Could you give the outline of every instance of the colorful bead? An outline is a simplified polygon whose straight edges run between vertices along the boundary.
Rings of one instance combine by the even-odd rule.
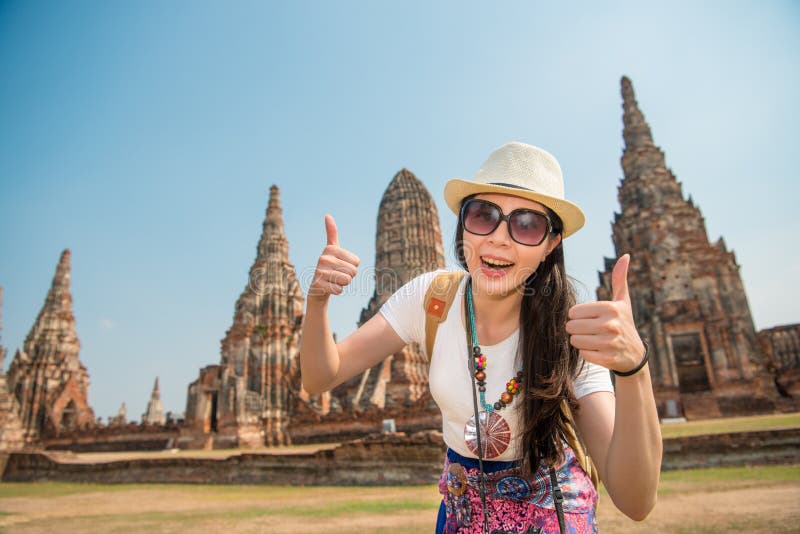
[[[480,402],[486,412],[493,412],[492,406],[486,403],[485,399],[486,383],[486,374],[484,371],[488,364],[486,355],[481,353],[481,348],[479,346],[474,324],[474,314],[472,300],[471,282],[467,287],[467,300],[472,339],[472,354],[474,358],[475,371],[474,375],[475,379],[478,383],[480,394]],[[511,378],[506,384],[506,390],[501,394],[500,399],[494,403],[494,410],[500,410],[513,401],[513,396],[519,392],[523,374],[522,369],[516,374],[516,378]]]

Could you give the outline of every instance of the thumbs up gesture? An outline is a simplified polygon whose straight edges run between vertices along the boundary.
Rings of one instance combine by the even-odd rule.
[[[327,244],[318,261],[313,280],[308,293],[308,300],[326,301],[331,294],[341,294],[345,286],[349,285],[357,273],[357,268],[360,262],[359,257],[339,246],[338,233],[334,218],[330,215],[325,215],[325,221],[327,240]]]
[[[566,329],[572,346],[579,349],[580,358],[619,372],[625,372],[637,367],[645,353],[645,348],[634,323],[627,281],[627,274],[631,255],[626,254],[619,258],[613,269],[611,278],[612,286],[612,300],[577,304],[570,308]]]

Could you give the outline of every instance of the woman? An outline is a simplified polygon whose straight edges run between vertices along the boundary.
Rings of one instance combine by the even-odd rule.
[[[459,216],[455,252],[468,275],[462,277],[452,310],[439,326],[429,372],[430,391],[442,412],[444,441],[448,447],[440,488],[443,497],[436,532],[595,532],[596,490],[566,442],[567,422],[559,407],[566,401],[571,407],[575,425],[614,504],[635,521],[644,519],[655,504],[662,450],[660,430],[647,363],[647,350],[634,325],[627,285],[628,254],[618,260],[612,274],[613,301],[575,304],[574,291],[564,270],[563,240],[584,225],[584,215],[576,205],[564,199],[562,170],[553,156],[536,147],[513,141],[494,151],[471,180],[450,180],[445,187],[446,204]],[[333,217],[326,216],[327,245],[320,258],[308,297],[300,354],[304,388],[311,394],[328,391],[414,341],[425,347],[423,296],[438,272],[420,275],[391,296],[376,315],[338,345],[333,340],[327,318],[329,295],[340,294],[357,273],[359,258],[340,247]],[[618,375],[612,388],[608,369]],[[476,433],[476,421],[481,421],[482,431]],[[557,506],[559,491],[565,500]]]

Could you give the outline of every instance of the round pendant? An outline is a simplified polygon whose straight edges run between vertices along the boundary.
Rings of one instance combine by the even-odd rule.
[[[510,427],[503,417],[495,412],[489,412],[483,411],[479,413],[480,421],[480,431],[481,445],[483,449],[483,457],[487,459],[495,458],[502,454],[508,447],[511,439],[511,434]],[[474,414],[466,423],[464,433],[466,445],[473,454],[478,455],[477,431]]]

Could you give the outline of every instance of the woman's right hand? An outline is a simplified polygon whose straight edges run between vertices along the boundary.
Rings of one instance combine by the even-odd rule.
[[[318,261],[313,280],[308,292],[308,299],[322,302],[326,302],[331,294],[342,294],[344,287],[351,283],[356,274],[360,259],[354,254],[339,246],[337,227],[332,215],[325,215],[325,222],[327,238],[327,244]]]

